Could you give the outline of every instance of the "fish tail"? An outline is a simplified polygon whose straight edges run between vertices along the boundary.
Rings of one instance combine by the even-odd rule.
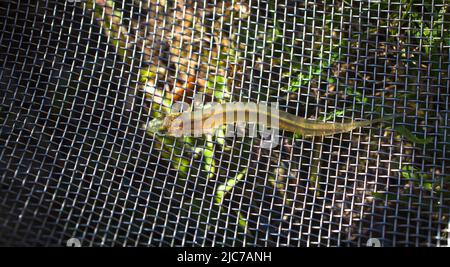
[[[368,126],[374,124],[392,120],[397,117],[399,117],[398,115],[394,115],[392,116],[388,116],[371,120],[357,121],[345,123],[337,123],[333,125],[334,127],[330,127],[330,129],[325,130],[325,129],[319,134],[323,135],[330,135],[347,132],[351,131],[357,128],[362,127]]]
[[[378,123],[380,123],[393,120],[398,117],[402,116],[402,114],[395,114],[397,115],[392,115],[384,117],[371,120],[369,120],[353,122],[354,126],[353,130],[354,129],[360,127],[364,127],[370,125]]]

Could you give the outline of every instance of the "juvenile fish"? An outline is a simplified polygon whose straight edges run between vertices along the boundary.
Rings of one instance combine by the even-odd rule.
[[[169,136],[185,136],[192,135],[196,136],[206,134],[214,134],[218,127],[225,124],[244,123],[249,123],[263,125],[267,127],[281,129],[300,134],[303,136],[327,136],[350,131],[356,128],[365,126],[391,119],[391,117],[362,121],[356,121],[345,123],[330,123],[310,120],[273,108],[267,104],[259,104],[248,102],[233,102],[235,103],[215,104],[199,110],[169,114],[162,119],[155,119],[149,122],[147,126],[147,132],[165,134]]]

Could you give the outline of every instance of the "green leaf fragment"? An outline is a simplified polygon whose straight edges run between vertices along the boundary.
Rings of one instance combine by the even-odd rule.
[[[326,117],[322,116],[318,118],[319,121],[323,121],[321,120],[327,121],[331,120],[335,117],[339,117],[344,115],[344,110],[335,110],[335,111],[328,115]]]
[[[245,219],[241,212],[237,212],[238,214],[238,222],[239,226],[243,228],[244,230],[247,229],[247,220],[245,220]]]
[[[214,145],[213,140],[213,136],[208,134],[207,136],[206,134],[206,145],[209,149],[213,149]]]
[[[227,151],[231,150],[231,149],[227,144],[225,140],[226,134],[226,125],[223,125],[217,129],[215,138],[216,142],[224,148],[224,150],[228,150]]]
[[[417,170],[418,169],[413,166],[409,165],[406,165],[402,167],[402,177],[406,179],[418,180],[419,178],[419,177],[416,172]]]
[[[213,79],[208,79],[207,85],[207,89],[213,91],[214,93],[214,97],[218,100],[222,100],[229,99],[231,98],[231,94],[227,85],[227,79],[224,77],[219,75],[215,75]]]
[[[401,176],[406,179],[411,180],[413,181],[415,185],[419,187],[421,186],[425,189],[430,191],[433,190],[433,184],[434,183],[430,182],[430,178],[429,175],[420,173],[418,168],[415,167],[410,165],[406,165],[402,167],[401,172]]]
[[[178,175],[183,178],[187,177],[187,175],[189,171],[190,162],[186,159],[180,156],[173,156],[171,160],[171,163],[172,167],[178,171]],[[170,160],[170,157],[166,157],[164,158],[169,158]]]
[[[247,168],[244,168],[236,177],[226,180],[228,181],[224,184],[219,185],[216,191],[216,195],[215,200],[216,203],[221,206],[224,200],[226,193],[230,192],[238,182],[242,181],[247,171]],[[247,229],[247,222],[241,212],[237,211],[238,221],[239,226],[243,228],[244,230]]]
[[[195,145],[194,144],[194,140],[193,138],[189,136],[187,136],[183,137],[183,139],[184,143],[189,144],[191,146]]]
[[[203,149],[203,158],[204,162],[203,166],[204,170],[208,173],[208,178],[210,178],[214,177],[215,173],[215,169],[216,163],[213,157],[213,151],[209,149]]]
[[[215,199],[217,204],[222,204],[225,194],[231,191],[235,185],[243,179],[247,171],[247,168],[244,168],[236,177],[228,179],[225,184],[219,185],[219,186],[216,191],[216,197]]]
[[[157,74],[153,72],[153,71],[145,69],[141,69],[139,73],[140,73],[140,75],[141,81],[146,82],[146,81],[151,79],[155,77],[156,75]]]
[[[288,86],[288,91],[293,92],[297,92],[301,86],[306,86],[310,80],[311,80],[312,76],[311,74],[305,74],[300,72],[297,76],[298,77],[293,78],[289,87]]]

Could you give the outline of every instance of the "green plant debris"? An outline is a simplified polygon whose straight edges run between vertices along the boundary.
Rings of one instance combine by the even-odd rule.
[[[225,135],[225,131],[226,125],[223,125],[219,127],[216,132],[216,136],[215,141],[216,139],[217,143],[224,147],[226,147]]]
[[[141,69],[140,72],[140,77],[142,82],[147,82],[147,81],[152,79],[156,77],[156,73],[151,70],[147,69]]]
[[[203,167],[206,172],[207,172],[208,176],[208,178],[210,178],[214,177],[216,169],[216,163],[214,158],[214,154],[213,150],[204,148],[206,149],[203,149],[203,158],[204,162]]]
[[[323,116],[319,117],[319,121],[320,120],[328,121],[334,119],[336,117],[342,117],[344,115],[345,111],[343,110],[335,110],[335,111],[325,117]]]
[[[430,183],[430,176],[427,174],[420,173],[418,169],[411,165],[404,165],[401,170],[401,176],[406,179],[411,180],[414,184],[416,186],[421,186],[425,189],[430,191],[433,190],[433,185],[431,181]]]
[[[260,53],[260,52],[271,53],[272,47],[276,49],[279,47],[279,40],[283,35],[281,30],[276,22],[270,19],[268,23],[273,24],[273,27],[268,28],[267,32],[261,29],[260,28],[257,32],[258,33],[255,39],[252,40],[253,44],[249,43],[251,50],[252,51],[248,51],[249,54]],[[256,25],[252,23],[247,31],[252,32],[256,32]],[[242,35],[244,32],[242,30]]]
[[[294,133],[293,136],[294,139],[302,139],[302,135],[299,133]]]
[[[94,16],[99,22],[103,29],[105,34],[108,38],[109,42],[117,49],[116,51],[119,56],[124,60],[128,60],[127,64],[131,62],[130,58],[126,58],[127,48],[127,44],[126,39],[127,30],[121,26],[119,26],[123,24],[122,18],[122,14],[119,10],[115,9],[115,2],[111,0],[105,1],[105,6],[95,5]],[[94,8],[94,0],[91,0],[86,3],[90,8]]]
[[[188,173],[189,173],[189,169],[191,166],[190,161],[185,158],[184,158],[182,152],[178,151],[167,145],[166,144],[165,146],[163,141],[161,141],[162,145],[161,150],[161,156],[166,159],[170,161],[173,168],[178,171],[178,175],[183,178],[186,178]]]
[[[185,144],[189,144],[190,146],[194,146],[194,138],[189,136],[185,136],[184,135],[183,140]]]
[[[213,136],[211,135],[206,135],[206,146],[210,149],[212,150],[214,146],[213,140]]]
[[[305,86],[308,84],[312,77],[312,74],[305,74],[301,72],[293,79],[292,79],[288,89],[289,92],[298,92],[301,86]]]
[[[245,168],[235,177],[227,180],[225,184],[219,185],[216,191],[215,196],[215,202],[222,207],[225,197],[225,195],[231,191],[238,183],[242,181],[245,176],[247,172],[247,168]],[[238,219],[238,223],[244,230],[247,229],[247,222],[239,211],[237,213]]]
[[[362,103],[366,103],[368,102],[368,98],[367,97],[363,97],[361,92],[358,91],[353,88],[349,87],[348,86],[345,90],[346,95],[353,96],[354,96],[356,102],[360,104]]]
[[[270,45],[278,41],[279,41],[279,39],[283,37],[282,31],[280,29],[278,25],[278,23],[275,23],[274,27],[269,29],[269,30],[266,36],[267,36],[266,40],[266,44],[269,45]]]
[[[200,147],[196,147],[194,151],[194,156],[197,158],[201,156],[202,154],[203,158],[202,157],[203,161],[202,167],[203,165],[203,170],[207,173],[208,177],[209,178],[210,178],[214,177],[216,170],[216,163],[214,157],[214,153],[212,149]]]
[[[225,139],[226,137],[226,133],[227,125],[222,125],[216,130],[215,141],[226,151],[230,151],[231,149],[231,148],[227,143]]]
[[[293,73],[298,72],[295,77],[291,79],[290,85],[288,86],[287,91],[292,92],[298,92],[302,86],[307,86],[313,79],[317,79],[320,77],[326,77],[326,75],[322,73],[330,64],[328,60],[322,60],[319,65],[310,65],[308,73],[301,72],[298,65],[291,70],[293,71],[285,72],[282,76],[287,77],[293,76]],[[334,78],[328,78],[327,80],[330,84],[335,82]]]
[[[180,156],[175,156],[172,158],[172,162],[173,168],[177,169],[182,175],[185,178],[189,172],[190,162],[186,159]]]
[[[240,173],[233,178],[228,179],[226,183],[219,186],[216,191],[216,197],[215,199],[218,204],[222,205],[225,195],[225,194],[230,192],[234,187],[234,186],[242,180],[247,172],[247,168],[244,168]]]
[[[247,221],[244,216],[243,216],[241,212],[237,212],[238,216],[238,223],[241,228],[245,230],[247,229]]]
[[[227,85],[227,79],[224,77],[219,75],[215,75],[213,79],[209,79],[207,83],[207,90],[210,91],[214,92],[214,96],[217,102],[222,102],[225,100],[229,100],[231,98],[231,94]]]

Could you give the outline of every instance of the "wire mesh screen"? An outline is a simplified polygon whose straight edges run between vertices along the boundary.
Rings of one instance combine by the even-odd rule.
[[[405,0],[383,1],[332,0],[324,1],[202,1],[180,0],[118,1],[104,0],[68,1],[5,1],[0,4],[0,55],[0,244],[62,246],[71,238],[79,239],[82,245],[221,246],[364,246],[375,239],[383,246],[448,246],[450,206],[450,114],[449,110],[450,94],[450,4],[446,1]],[[396,116],[384,122],[329,136],[307,137],[281,130],[276,136],[279,144],[267,150],[261,144],[265,137],[211,136],[174,138],[145,131],[147,122],[167,115],[177,102],[192,106],[211,102],[225,103],[232,102],[277,103],[279,109],[304,118],[333,123]]]

